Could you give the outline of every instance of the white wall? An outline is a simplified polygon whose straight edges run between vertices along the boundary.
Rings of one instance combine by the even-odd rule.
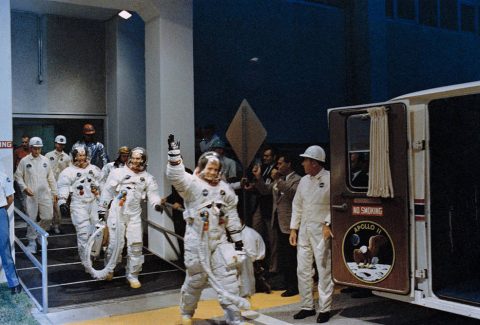
[[[77,19],[48,15],[38,16],[32,13],[18,12],[12,12],[12,33],[13,113],[46,114],[72,114],[105,115],[105,34],[103,22],[83,19]],[[39,47],[39,27],[41,31],[41,40],[43,81],[39,84],[38,77]]]
[[[13,168],[13,156],[12,149],[7,146],[3,141],[12,141],[12,92],[11,47],[11,30],[10,1],[0,1],[0,44],[3,44],[0,47],[0,103],[1,101],[0,110],[0,170],[12,178]],[[13,207],[9,208],[10,224],[10,238],[13,239]],[[0,271],[0,282],[6,281],[2,267]],[[1,268],[1,260],[0,265]]]
[[[193,83],[193,50],[192,27],[192,1],[169,1],[158,5],[160,16],[148,22],[145,27],[146,99],[147,148],[150,152],[149,165],[149,172],[156,176],[159,183],[162,194],[167,196],[170,192],[170,186],[164,178],[167,159],[167,140],[169,134],[174,134],[181,142],[181,149],[186,165],[190,167],[194,167],[194,116]],[[173,253],[168,247],[163,237],[154,230],[149,230],[149,248],[168,259],[173,257]],[[159,214],[149,207],[149,219],[168,228],[173,229],[172,223],[167,216]]]

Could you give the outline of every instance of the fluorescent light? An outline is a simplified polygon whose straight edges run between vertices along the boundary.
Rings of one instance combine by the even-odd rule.
[[[133,15],[128,12],[129,11],[122,10],[122,11],[117,14],[124,19],[128,19]]]

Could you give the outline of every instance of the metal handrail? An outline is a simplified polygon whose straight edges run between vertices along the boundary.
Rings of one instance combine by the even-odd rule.
[[[142,218],[147,224],[147,225],[156,230],[162,233],[163,233],[171,248],[174,252],[176,254],[177,258],[181,258],[181,254],[177,249],[177,248],[174,244],[171,239],[168,235],[174,236],[176,238],[180,240],[184,241],[184,238],[173,231],[158,224],[150,220],[143,218]],[[164,209],[160,212],[165,212],[172,220],[173,218],[171,211],[167,208],[169,208],[173,209],[173,205],[169,203],[165,203],[161,205]],[[183,211],[185,210],[180,208],[179,211]]]
[[[35,230],[41,237],[42,262],[40,263],[36,257],[28,251],[26,247],[15,234],[14,239],[17,244],[40,272],[41,272],[42,276],[42,303],[41,305],[26,286],[21,279],[19,279],[21,284],[25,291],[30,297],[34,302],[39,310],[43,313],[48,313],[48,273],[47,250],[47,238],[49,234],[20,210],[14,206],[14,212],[22,218],[27,224],[35,229]]]

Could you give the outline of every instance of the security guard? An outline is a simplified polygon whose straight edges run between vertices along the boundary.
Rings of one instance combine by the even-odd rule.
[[[47,231],[50,227],[53,216],[53,206],[57,201],[57,186],[50,162],[45,156],[41,155],[43,144],[42,138],[37,137],[32,137],[29,143],[31,153],[21,160],[15,174],[15,179],[19,186],[21,191],[26,194],[26,211],[28,216],[35,222],[38,214],[40,217],[38,225]],[[37,233],[30,225],[27,229],[27,238],[29,242],[27,249],[34,255],[37,248],[36,243]]]
[[[3,269],[4,269],[8,285],[11,289],[11,293],[14,294],[21,292],[21,286],[19,282],[12,256],[10,238],[9,240],[10,230],[10,220],[7,211],[8,207],[12,204],[14,191],[13,186],[13,181],[8,176],[1,172],[0,173],[0,255]]]
[[[71,160],[69,155],[64,152],[64,148],[66,144],[66,137],[62,135],[58,135],[54,141],[55,149],[47,153],[45,156],[50,162],[54,175],[56,181],[58,182],[58,179],[61,172],[70,165]],[[60,234],[61,214],[58,205],[55,204],[53,214],[53,230],[55,234]]]

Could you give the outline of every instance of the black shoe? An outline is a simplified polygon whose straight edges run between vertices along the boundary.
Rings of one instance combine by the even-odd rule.
[[[270,294],[271,292],[271,288],[270,286],[263,277],[261,278],[256,278],[256,280],[255,284],[256,290],[254,290],[258,293],[265,293]]]
[[[351,298],[356,298],[354,299],[361,298],[365,298],[373,296],[371,290],[367,289],[360,289],[351,294]]]
[[[354,287],[346,287],[342,289],[339,291],[342,293],[352,293],[357,291],[358,289]]]
[[[289,297],[297,295],[299,293],[298,289],[288,289],[282,293],[281,296],[284,297]]]
[[[328,322],[328,321],[330,317],[330,312],[320,312],[317,318],[317,323],[324,323]]]
[[[13,295],[21,293],[22,289],[22,287],[19,283],[17,286],[11,288],[11,294]]]
[[[292,317],[295,319],[303,319],[307,317],[314,316],[316,313],[315,309],[311,310],[302,309]]]

